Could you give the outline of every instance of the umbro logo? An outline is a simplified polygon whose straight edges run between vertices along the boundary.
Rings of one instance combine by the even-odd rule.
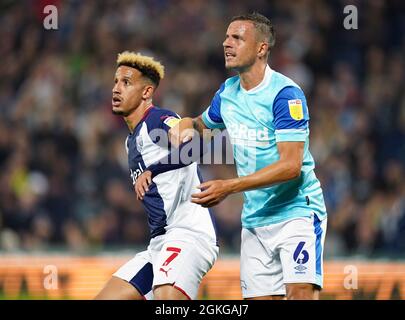
[[[307,269],[306,267],[300,264],[301,265],[299,265],[293,268],[295,269],[301,272],[302,272]]]

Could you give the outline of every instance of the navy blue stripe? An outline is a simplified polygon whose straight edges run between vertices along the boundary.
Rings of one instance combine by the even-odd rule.
[[[166,231],[165,228],[167,225],[167,217],[166,213],[164,209],[164,204],[163,200],[158,191],[156,184],[153,182],[149,187],[149,191],[145,193],[144,199],[142,202],[144,207],[148,214],[148,222],[150,229],[151,235],[151,239],[159,235],[165,234]]]
[[[149,187],[149,191],[145,195],[144,199],[142,203],[148,215],[148,224],[149,224],[151,239],[166,232],[165,228],[167,225],[167,216],[164,207],[164,202],[158,191],[156,184],[152,183]],[[135,134],[129,136],[128,143],[129,150],[128,153],[128,161],[133,181],[142,173],[144,172],[146,166],[141,153],[137,150],[136,141],[140,133],[142,126],[139,126]]]
[[[129,281],[140,293],[140,294],[144,296],[149,292],[152,290],[153,276],[154,278],[153,272],[153,268],[151,263],[146,263],[143,268],[139,270],[137,274]]]
[[[314,214],[314,232],[316,236],[315,252],[316,256],[316,274],[322,275],[322,246],[321,242],[322,236],[323,231],[321,227],[321,222],[317,216],[318,215]]]
[[[208,110],[208,114],[211,120],[215,122],[216,123],[223,123],[223,120],[221,114],[221,98],[220,94],[224,91],[225,87],[225,83],[223,83],[220,88],[216,93],[212,101]]]

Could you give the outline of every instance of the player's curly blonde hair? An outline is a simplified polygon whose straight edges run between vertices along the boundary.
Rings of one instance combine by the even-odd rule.
[[[160,80],[164,78],[164,66],[159,62],[155,60],[151,57],[142,55],[138,53],[127,51],[118,54],[117,61],[117,67],[122,66],[127,66],[132,67],[138,70],[145,76],[148,78],[158,87]]]

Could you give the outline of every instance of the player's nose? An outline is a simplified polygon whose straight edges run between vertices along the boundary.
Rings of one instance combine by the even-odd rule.
[[[227,48],[231,47],[229,39],[229,37],[226,37],[224,41],[223,40],[223,44],[222,44],[224,48]]]
[[[112,89],[112,93],[114,94],[115,93],[119,94],[120,92],[118,83],[119,82],[115,83]]]

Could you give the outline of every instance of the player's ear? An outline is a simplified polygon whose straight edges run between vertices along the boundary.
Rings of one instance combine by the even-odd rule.
[[[258,56],[261,58],[265,57],[267,54],[269,50],[269,46],[268,43],[265,42],[261,42],[259,46],[258,52]]]
[[[146,85],[144,88],[143,93],[143,97],[144,99],[148,99],[152,98],[155,88],[153,85]]]

